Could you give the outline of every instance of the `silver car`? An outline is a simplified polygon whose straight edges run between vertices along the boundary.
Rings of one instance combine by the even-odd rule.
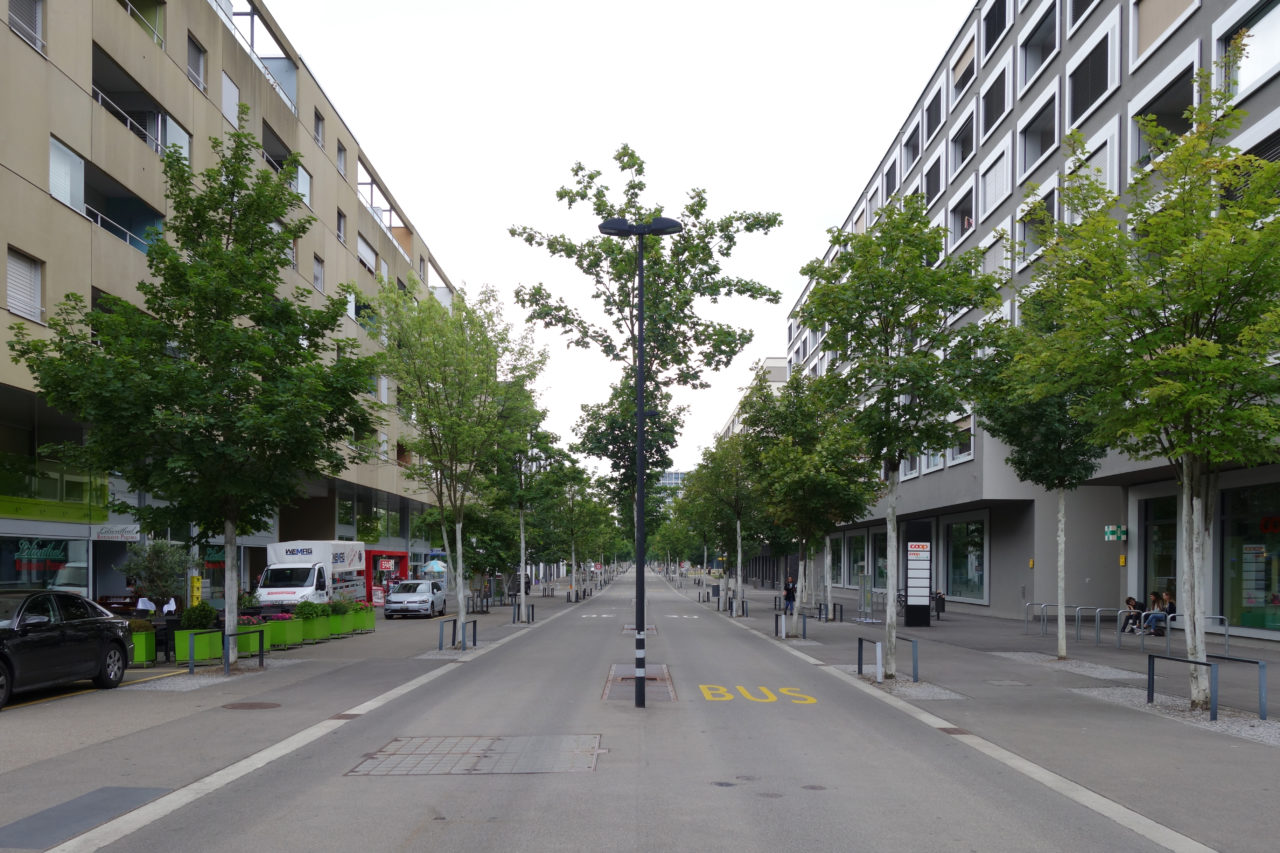
[[[390,619],[396,616],[418,615],[423,616],[444,615],[446,607],[446,596],[443,586],[438,581],[416,580],[401,581],[387,595],[384,605],[384,617]]]

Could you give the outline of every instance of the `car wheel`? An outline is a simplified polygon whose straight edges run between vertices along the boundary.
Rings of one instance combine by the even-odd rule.
[[[386,620],[390,620],[394,618],[393,614],[384,611],[384,617]]]
[[[93,680],[95,685],[100,688],[108,689],[117,687],[122,681],[126,667],[125,653],[122,647],[115,643],[110,643],[104,651],[99,672]]]
[[[12,691],[12,676],[8,667],[4,662],[0,661],[0,708],[7,704],[10,698]]]
[[[446,615],[447,611],[447,601],[442,602],[439,613],[440,617]]]

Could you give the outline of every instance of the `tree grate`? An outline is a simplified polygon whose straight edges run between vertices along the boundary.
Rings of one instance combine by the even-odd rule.
[[[602,698],[607,701],[618,700],[633,700],[635,692],[635,663],[612,665]],[[673,702],[677,699],[667,666],[662,664],[647,663],[646,668],[645,685],[645,701]]]

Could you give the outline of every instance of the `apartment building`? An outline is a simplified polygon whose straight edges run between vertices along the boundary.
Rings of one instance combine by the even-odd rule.
[[[413,275],[447,303],[454,288],[347,126],[262,2],[239,0],[8,0],[8,30],[0,35],[0,106],[5,117],[0,134],[0,240],[4,248],[4,310],[0,341],[8,341],[10,322],[42,325],[60,300],[72,293],[91,301],[101,292],[137,301],[135,284],[146,277],[146,228],[163,223],[167,210],[161,153],[168,145],[181,145],[197,171],[213,163],[209,137],[221,137],[235,126],[239,102],[249,106],[248,128],[262,142],[264,167],[276,169],[292,151],[303,155],[297,188],[316,223],[295,247],[293,269],[285,271],[285,288],[310,287],[317,301],[341,282],[354,282],[365,295],[376,292],[376,276],[403,284]],[[25,366],[0,358],[0,584],[44,583],[57,575],[93,597],[123,592],[125,579],[114,568],[139,530],[129,517],[108,513],[107,496],[145,503],[149,495],[128,495],[123,483],[101,473],[68,470],[37,456],[38,446],[79,437],[84,426],[43,403]],[[410,524],[429,498],[402,473],[407,457],[393,416],[379,433],[380,458],[351,467],[339,477],[307,483],[305,497],[281,510],[271,528],[241,539],[242,585],[265,565],[265,543],[291,539],[345,539],[381,537],[368,550],[370,570],[403,573],[410,563],[425,562],[428,543],[412,539]],[[205,549],[206,597],[220,600],[222,548],[216,544]],[[359,299],[351,299],[342,334],[377,346],[355,320]],[[390,403],[392,390],[386,378],[371,383],[371,401]]]
[[[1017,220],[1028,200],[1042,197],[1054,215],[1062,215],[1057,193],[1065,163],[1060,144],[1069,130],[1078,128],[1106,182],[1118,192],[1150,155],[1133,117],[1152,114],[1171,131],[1187,127],[1182,113],[1197,95],[1193,76],[1222,56],[1233,35],[1246,26],[1252,35],[1248,56],[1239,70],[1236,100],[1249,116],[1232,142],[1238,149],[1280,160],[1280,0],[979,0],[953,40],[842,225],[860,233],[875,221],[879,208],[894,194],[924,193],[933,223],[948,229],[948,252],[981,248],[988,272],[1008,264],[1015,281],[1001,308],[1005,317],[1017,321],[1016,289],[1029,279],[1035,241]],[[1005,617],[1022,617],[1028,602],[1056,602],[1056,497],[1019,481],[1004,461],[1007,450],[963,413],[964,438],[956,446],[907,460],[902,465],[899,542],[931,543],[935,585],[960,609]],[[1088,484],[1068,497],[1067,604],[1118,607],[1125,595],[1177,588],[1177,487],[1170,466],[1111,455]],[[1209,612],[1223,615],[1234,633],[1280,631],[1280,466],[1266,466],[1223,474]],[[887,538],[882,511],[831,534],[833,574],[839,585],[884,587]],[[820,334],[791,323],[788,328],[788,370],[820,375],[830,367]],[[1014,257],[1000,233],[1029,244]]]

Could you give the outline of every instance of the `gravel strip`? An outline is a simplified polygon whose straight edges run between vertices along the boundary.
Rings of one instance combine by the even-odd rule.
[[[1219,706],[1217,721],[1210,721],[1208,711],[1190,711],[1187,698],[1156,694],[1152,705],[1147,705],[1145,689],[1126,687],[1106,687],[1102,688],[1075,688],[1072,692],[1114,704],[1122,705],[1215,732],[1280,747],[1280,722],[1273,720],[1260,720],[1256,713],[1251,714],[1241,710]]]
[[[1085,676],[1105,680],[1132,680],[1145,681],[1146,675],[1123,669],[1076,660],[1058,660],[1055,656],[1031,652],[997,652],[993,655],[1019,662],[1047,666]]]

